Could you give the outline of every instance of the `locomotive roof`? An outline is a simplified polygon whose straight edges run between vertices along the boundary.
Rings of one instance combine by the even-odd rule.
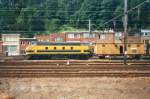
[[[36,42],[36,45],[88,45],[90,43],[86,43],[74,42],[68,42],[62,43],[64,42],[60,43],[56,43],[44,42]]]

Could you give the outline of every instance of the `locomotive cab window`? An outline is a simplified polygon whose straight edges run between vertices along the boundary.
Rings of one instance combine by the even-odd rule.
[[[71,47],[71,50],[73,50],[73,47]]]
[[[65,50],[65,47],[62,47],[63,50]]]
[[[48,50],[48,47],[45,47],[45,50]]]
[[[54,47],[54,51],[55,50],[58,48]]]

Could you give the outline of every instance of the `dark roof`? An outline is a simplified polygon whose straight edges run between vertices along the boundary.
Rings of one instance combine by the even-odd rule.
[[[38,45],[88,45],[90,43],[85,43],[73,42],[61,43],[55,43],[43,42],[34,42]]]

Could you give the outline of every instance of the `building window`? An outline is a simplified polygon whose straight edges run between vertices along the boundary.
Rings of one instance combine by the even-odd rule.
[[[122,33],[115,33],[115,37],[121,37],[122,35]]]
[[[147,34],[149,33],[145,33],[145,36],[149,35]]]
[[[116,45],[115,43],[115,47],[119,47]]]
[[[4,52],[5,52],[10,56],[14,55],[18,55],[18,54],[17,50],[18,52],[17,48],[19,48],[15,45],[9,45],[4,47]]]
[[[95,38],[95,34],[91,34],[90,36],[91,38]]]
[[[68,34],[67,37],[70,38],[74,38],[74,34]]]
[[[83,36],[85,38],[89,38],[90,36],[90,34],[88,33],[84,33]]]
[[[31,42],[29,42],[29,45],[31,45]]]
[[[138,45],[137,43],[137,47],[140,47],[139,43]]]
[[[100,37],[100,39],[104,40],[106,37],[106,35],[102,34]]]
[[[63,38],[59,37],[56,37],[55,40],[55,42],[63,42],[64,41]]]
[[[130,43],[128,46],[129,47],[131,47]]]
[[[24,43],[22,40],[21,42],[22,46]]]
[[[18,38],[16,37],[5,37],[4,40],[6,42],[17,42],[18,40]]]
[[[80,34],[76,34],[76,38],[80,38]]]

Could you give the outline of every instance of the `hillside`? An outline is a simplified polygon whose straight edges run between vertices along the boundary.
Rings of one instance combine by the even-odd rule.
[[[116,30],[122,30],[123,28],[122,18],[121,17],[114,21],[109,23],[109,24],[104,25],[104,23],[116,16],[123,13],[124,3],[123,5],[123,0],[0,0],[0,29],[1,33],[17,33],[14,31],[21,31],[18,33],[25,33],[29,35],[36,33],[46,33],[63,31],[67,30],[84,29],[88,29],[88,20],[91,19],[92,26],[91,26],[93,30],[97,30],[107,28],[114,28],[114,26]],[[150,28],[150,3],[146,3],[146,4],[135,10],[131,13],[129,13],[129,29],[130,31],[142,29],[140,28]],[[128,9],[129,9],[139,4],[146,0],[128,0]]]

